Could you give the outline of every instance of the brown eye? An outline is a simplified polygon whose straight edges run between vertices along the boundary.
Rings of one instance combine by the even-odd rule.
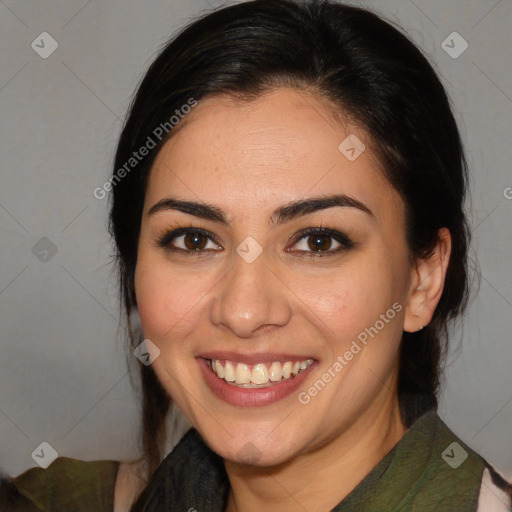
[[[332,240],[330,236],[326,235],[314,235],[307,238],[308,242],[307,243],[309,248],[313,251],[325,251],[330,249],[332,244]]]
[[[294,249],[290,252],[295,252],[306,258],[311,258],[319,256],[330,256],[355,247],[356,245],[348,236],[338,231],[326,228],[310,228],[300,232],[293,245]]]
[[[158,245],[163,248],[170,251],[180,251],[184,253],[201,253],[201,252],[222,250],[222,247],[216,242],[216,238],[209,232],[196,228],[179,228],[164,234],[158,241]]]
[[[199,233],[191,233],[184,235],[183,241],[186,248],[190,250],[200,250],[204,249],[207,244],[207,237]]]

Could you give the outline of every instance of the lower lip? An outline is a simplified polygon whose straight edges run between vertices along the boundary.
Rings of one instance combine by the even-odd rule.
[[[211,391],[218,397],[229,404],[240,406],[262,406],[271,404],[283,399],[291,394],[299,388],[310,372],[310,371],[317,363],[315,362],[298,375],[283,382],[263,388],[242,388],[228,384],[225,380],[220,378],[212,371],[208,361],[203,358],[197,358],[200,367],[204,378]]]

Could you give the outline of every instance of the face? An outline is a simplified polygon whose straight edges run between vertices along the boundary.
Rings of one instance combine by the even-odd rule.
[[[157,156],[149,177],[142,220],[135,280],[136,295],[143,332],[161,351],[152,365],[160,381],[210,447],[227,460],[265,465],[277,464],[309,452],[341,436],[371,412],[376,417],[395,403],[398,353],[411,277],[402,201],[383,176],[367,133],[342,118],[336,120],[323,100],[307,92],[280,88],[249,102],[239,102],[226,96],[209,97],[199,102]]]

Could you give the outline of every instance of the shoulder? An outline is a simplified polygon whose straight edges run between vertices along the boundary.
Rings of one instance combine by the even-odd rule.
[[[101,460],[97,461],[85,461],[64,457],[59,457],[46,469],[36,467],[28,470],[14,478],[3,478],[0,482],[0,509],[7,512],[26,511],[62,511],[72,509],[77,512],[91,510],[95,510],[99,512],[113,509],[114,491],[117,474],[120,462],[116,461]]]
[[[458,456],[460,460],[455,467],[460,472],[478,474],[477,503],[476,512],[512,512],[512,483],[508,481],[481,455],[473,450],[460,439],[440,420],[443,430],[448,436],[452,436],[455,441],[448,446],[443,453],[443,459],[447,462],[447,458],[452,458],[452,463]],[[471,462],[469,465],[466,461]]]

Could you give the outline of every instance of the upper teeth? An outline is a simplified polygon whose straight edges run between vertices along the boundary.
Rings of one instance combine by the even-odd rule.
[[[314,362],[311,358],[307,360],[294,362],[288,361],[283,363],[278,361],[273,362],[268,366],[264,363],[259,363],[252,366],[227,360],[222,364],[220,360],[211,360],[211,368],[218,376],[228,382],[243,385],[264,385],[270,382],[276,382],[288,379],[302,372]]]

